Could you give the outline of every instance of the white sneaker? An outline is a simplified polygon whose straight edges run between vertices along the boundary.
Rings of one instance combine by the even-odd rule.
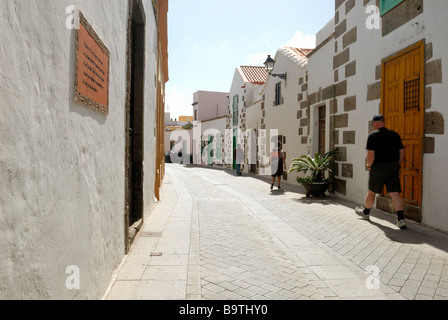
[[[397,227],[399,227],[401,229],[406,229],[407,227],[405,220],[404,219],[402,220],[398,220],[397,223]]]
[[[364,209],[357,207],[355,210],[356,214],[359,216],[360,216],[365,220],[370,220],[370,215],[368,214],[364,214]]]

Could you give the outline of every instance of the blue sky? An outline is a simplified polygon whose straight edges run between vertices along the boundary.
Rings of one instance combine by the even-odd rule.
[[[183,115],[192,115],[193,94],[198,90],[209,91],[228,92],[231,86],[235,69],[242,65],[262,66],[268,54],[275,55],[277,50],[285,45],[306,48],[313,48],[315,44],[315,35],[334,15],[334,0],[187,0],[170,0],[168,18],[169,81],[166,85],[166,111],[171,113],[173,119]]]

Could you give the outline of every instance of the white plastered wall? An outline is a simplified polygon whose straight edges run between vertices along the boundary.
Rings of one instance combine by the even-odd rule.
[[[73,102],[75,60],[75,30],[66,29],[66,6],[73,5],[72,1],[54,0],[18,1],[8,0],[0,2],[0,42],[4,44],[0,48],[0,169],[0,253],[2,257],[0,264],[0,299],[97,299],[102,297],[112,273],[124,256],[125,121],[128,2],[119,0],[79,0],[77,4],[88,21],[110,51],[109,114],[105,115]],[[145,210],[151,206],[154,187],[153,173],[155,100],[154,76],[155,60],[152,50],[155,22],[150,0],[145,2],[147,21],[147,53],[145,129],[146,140],[145,181]],[[66,282],[73,273],[66,274],[68,266],[75,266],[79,271],[79,288],[68,288]]]
[[[269,155],[270,151],[274,145],[270,145],[271,139],[270,134],[271,130],[278,130],[278,134],[286,137],[286,142],[283,146],[283,149],[286,154],[286,166],[285,171],[288,171],[293,158],[297,158],[308,153],[308,146],[301,143],[301,137],[298,132],[299,124],[297,117],[297,113],[299,109],[298,95],[302,92],[299,83],[300,78],[306,79],[306,66],[300,66],[282,53],[278,51],[275,57],[276,64],[272,74],[280,74],[287,73],[287,79],[286,81],[277,77],[269,76],[264,90],[266,117],[265,115],[266,129],[266,134],[268,138],[266,147]],[[281,83],[283,103],[277,106],[273,106],[275,99],[275,87],[277,83]],[[296,183],[297,173],[293,172],[288,174],[288,182]],[[301,111],[306,113],[306,108]]]

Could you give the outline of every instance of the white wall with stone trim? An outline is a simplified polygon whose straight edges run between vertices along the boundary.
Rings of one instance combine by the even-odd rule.
[[[346,27],[341,36],[335,38],[333,45],[327,44],[328,50],[322,48],[311,56],[308,67],[309,73],[309,94],[332,83],[331,79],[334,75],[334,70],[323,62],[319,57],[324,55],[332,65],[331,49],[334,57],[349,48],[349,60],[337,68],[339,75],[338,81],[347,81],[347,92],[337,97],[338,115],[348,113],[348,127],[338,128],[339,146],[346,148],[347,159],[339,163],[339,179],[346,181],[346,193],[337,195],[359,203],[363,203],[368,181],[368,173],[365,169],[366,141],[370,130],[369,123],[373,115],[379,113],[381,100],[379,96],[373,99],[367,100],[368,91],[367,86],[382,81],[376,77],[376,68],[388,57],[422,40],[433,49],[431,53],[426,52],[426,64],[441,60],[441,70],[435,70],[441,73],[441,81],[427,85],[431,90],[430,105],[426,105],[426,114],[433,112],[440,114],[441,122],[446,121],[448,112],[444,106],[446,99],[446,84],[443,76],[448,70],[445,58],[448,52],[448,45],[445,40],[444,13],[448,11],[448,2],[441,0],[423,0],[422,13],[404,23],[393,31],[383,36],[381,24],[379,29],[369,29],[366,24],[372,13],[367,10],[368,6],[376,3],[376,1],[350,1],[353,7],[346,7],[346,2],[336,9],[336,29],[345,19]],[[424,153],[423,158],[423,191],[422,211],[423,223],[444,230],[448,230],[448,216],[445,211],[444,182],[448,177],[443,170],[447,156],[448,140],[444,123],[441,123],[443,133],[426,133],[425,137],[434,139],[434,153]],[[356,131],[356,141],[352,144],[343,144],[343,135],[345,131]],[[356,27],[356,41],[344,47],[344,35]],[[344,110],[344,98],[356,96],[356,110]],[[353,177],[341,177],[341,167],[345,163],[353,165]],[[356,59],[356,74],[345,78],[345,66]],[[316,148],[317,140],[313,139],[313,148]],[[434,70],[425,70],[427,75]]]
[[[306,79],[306,64],[299,65],[297,61],[285,55],[286,52],[282,48],[277,51],[274,59],[276,62],[272,74],[280,74],[287,73],[287,79],[286,81],[277,77],[269,76],[263,92],[264,96],[266,134],[268,135],[267,146],[266,145],[268,157],[273,145],[270,144],[272,139],[271,130],[273,135],[276,129],[278,133],[286,138],[286,142],[283,146],[283,149],[286,154],[286,166],[285,171],[288,171],[293,158],[298,158],[308,153],[308,144],[301,144],[301,137],[299,134],[299,121],[297,117],[297,113],[301,107],[297,96],[301,93],[306,95],[306,92],[302,92],[302,85],[298,84],[300,79]],[[277,83],[281,83],[282,104],[274,107],[275,97],[275,88]],[[288,173],[288,182],[296,183],[297,173]],[[306,108],[301,111],[306,113]]]

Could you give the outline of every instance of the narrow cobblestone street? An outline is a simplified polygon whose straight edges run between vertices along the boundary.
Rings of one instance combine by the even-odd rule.
[[[268,178],[249,174],[238,177],[230,170],[169,164],[164,184],[162,200],[147,219],[129,254],[116,274],[104,299],[171,300],[337,300],[341,299],[426,300],[448,299],[448,235],[409,221],[407,230],[399,230],[395,225],[395,217],[375,210],[369,223],[354,215],[355,204],[338,199],[331,195],[326,198],[307,199],[299,185],[283,183],[284,191],[269,190]]]

